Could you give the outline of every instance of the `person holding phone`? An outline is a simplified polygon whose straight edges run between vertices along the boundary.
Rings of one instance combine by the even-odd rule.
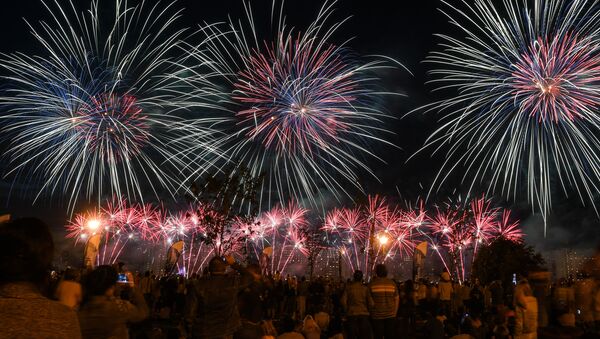
[[[186,316],[186,320],[191,327],[192,338],[232,338],[237,329],[241,326],[241,321],[237,306],[238,294],[251,284],[253,276],[246,268],[236,263],[232,255],[224,258],[218,256],[211,259],[209,263],[209,275],[193,283],[189,292]],[[235,272],[227,273],[228,266]]]
[[[115,268],[107,265],[102,265],[93,270],[87,277],[85,281],[85,290],[86,294],[79,312],[79,319],[83,338],[128,338],[128,324],[141,321],[148,317],[149,311],[145,301],[140,292],[130,285],[126,275],[120,277]],[[131,301],[127,301],[115,296],[117,285],[129,292]]]

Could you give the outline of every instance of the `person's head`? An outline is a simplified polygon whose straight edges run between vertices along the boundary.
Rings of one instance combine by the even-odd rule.
[[[375,272],[377,277],[383,278],[387,277],[388,273],[387,268],[385,265],[386,264],[377,264],[375,268]]]
[[[38,284],[44,282],[47,277],[50,266],[53,258],[54,246],[53,240],[47,225],[37,218],[22,218],[0,224],[0,284],[15,282],[29,282]]]
[[[445,309],[441,307],[438,307],[435,309],[434,316],[439,317],[446,317],[446,313]]]
[[[289,316],[285,316],[281,321],[281,331],[284,333],[289,332],[293,332],[296,328],[296,324],[294,320],[290,317]]]
[[[254,264],[249,264],[246,268],[249,273],[253,276],[254,280],[258,281],[259,280],[261,279],[261,270],[259,265],[252,263]]]
[[[65,270],[64,276],[64,280],[75,281],[79,281],[79,271],[76,270],[72,268],[69,268]]]
[[[150,277],[150,271],[146,271],[144,275],[146,277]]]
[[[214,256],[210,261],[208,267],[211,275],[215,275],[224,274],[226,270],[226,264],[222,258],[218,256]]]
[[[501,325],[497,325],[493,330],[494,337],[498,339],[503,339],[510,338],[510,332],[507,326],[503,324]]]
[[[363,272],[360,270],[356,270],[353,275],[354,281],[357,282],[362,282],[363,278]]]
[[[110,295],[117,283],[118,277],[117,271],[114,267],[107,265],[101,265],[96,268],[91,272],[88,275],[85,280],[85,289],[86,293],[90,296],[95,296]]]

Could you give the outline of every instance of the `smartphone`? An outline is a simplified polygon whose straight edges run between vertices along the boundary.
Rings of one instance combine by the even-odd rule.
[[[117,282],[120,283],[128,283],[128,281],[127,274],[123,273],[119,273],[121,274],[118,274],[118,278]]]

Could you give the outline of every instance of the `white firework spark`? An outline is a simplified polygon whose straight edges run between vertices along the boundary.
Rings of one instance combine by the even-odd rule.
[[[330,23],[336,1],[325,1],[314,21],[305,31],[299,32],[286,25],[282,4],[280,9],[274,3],[271,15],[277,17],[273,36],[259,37],[250,3],[244,3],[247,22],[230,20],[227,25],[204,25],[199,32],[205,36],[204,43],[198,46],[191,46],[191,60],[195,60],[196,92],[206,94],[221,104],[222,113],[229,121],[229,129],[223,143],[227,156],[256,176],[265,174],[259,200],[268,206],[291,199],[317,206],[320,192],[326,190],[338,198],[351,193],[353,189],[362,190],[359,180],[361,171],[375,176],[367,164],[367,159],[379,159],[371,144],[387,144],[385,123],[390,116],[380,108],[378,100],[388,93],[377,90],[376,70],[398,67],[388,57],[374,56],[366,62],[354,57],[344,43],[337,45],[331,43],[332,35],[346,21]]]
[[[436,109],[442,113],[441,127],[430,136],[424,147],[447,151],[446,159],[431,189],[442,184],[451,173],[464,169],[463,180],[467,180],[471,186],[484,182],[489,188],[498,190],[510,198],[515,198],[521,189],[526,190],[528,199],[535,210],[539,210],[545,221],[552,206],[552,189],[559,189],[566,194],[576,192],[582,202],[594,202],[600,183],[600,114],[600,14],[598,1],[586,0],[563,1],[559,0],[533,0],[533,8],[528,7],[529,1],[507,0],[498,8],[489,0],[479,0],[474,2],[462,1],[463,9],[445,2],[450,11],[446,14],[465,36],[461,39],[441,34],[443,51],[432,53],[427,61],[437,67],[430,73],[440,77],[432,82],[439,84],[438,89],[453,89],[459,92],[456,96],[430,105],[428,109]]]
[[[30,25],[31,32],[41,46],[41,54],[32,56],[22,53],[3,55],[0,66],[7,71],[8,88],[0,98],[5,112],[1,117],[3,138],[9,143],[8,158],[11,168],[9,175],[42,183],[37,198],[44,193],[68,197],[70,209],[82,197],[101,201],[103,196],[125,196],[132,200],[142,199],[146,189],[157,195],[164,190],[172,194],[178,187],[177,170],[188,165],[190,160],[179,152],[193,145],[204,145],[204,153],[196,155],[194,161],[213,151],[212,139],[214,135],[212,127],[200,123],[190,126],[179,112],[184,108],[195,106],[184,91],[186,69],[181,67],[176,54],[185,30],[176,28],[175,24],[181,13],[173,3],[152,5],[142,1],[133,6],[126,1],[114,0],[113,16],[101,15],[99,0],[92,0],[88,11],[79,13],[72,1],[62,8],[58,1],[43,4],[53,20]],[[102,12],[110,7],[103,1]]]

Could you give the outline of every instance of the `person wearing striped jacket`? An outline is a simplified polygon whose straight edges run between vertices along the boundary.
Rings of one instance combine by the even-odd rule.
[[[375,268],[375,276],[369,286],[369,292],[371,295],[372,303],[370,310],[374,339],[386,338],[385,339],[397,338],[397,327],[396,319],[399,302],[399,295],[397,287],[394,281],[387,278],[387,267],[383,264],[378,264]]]

